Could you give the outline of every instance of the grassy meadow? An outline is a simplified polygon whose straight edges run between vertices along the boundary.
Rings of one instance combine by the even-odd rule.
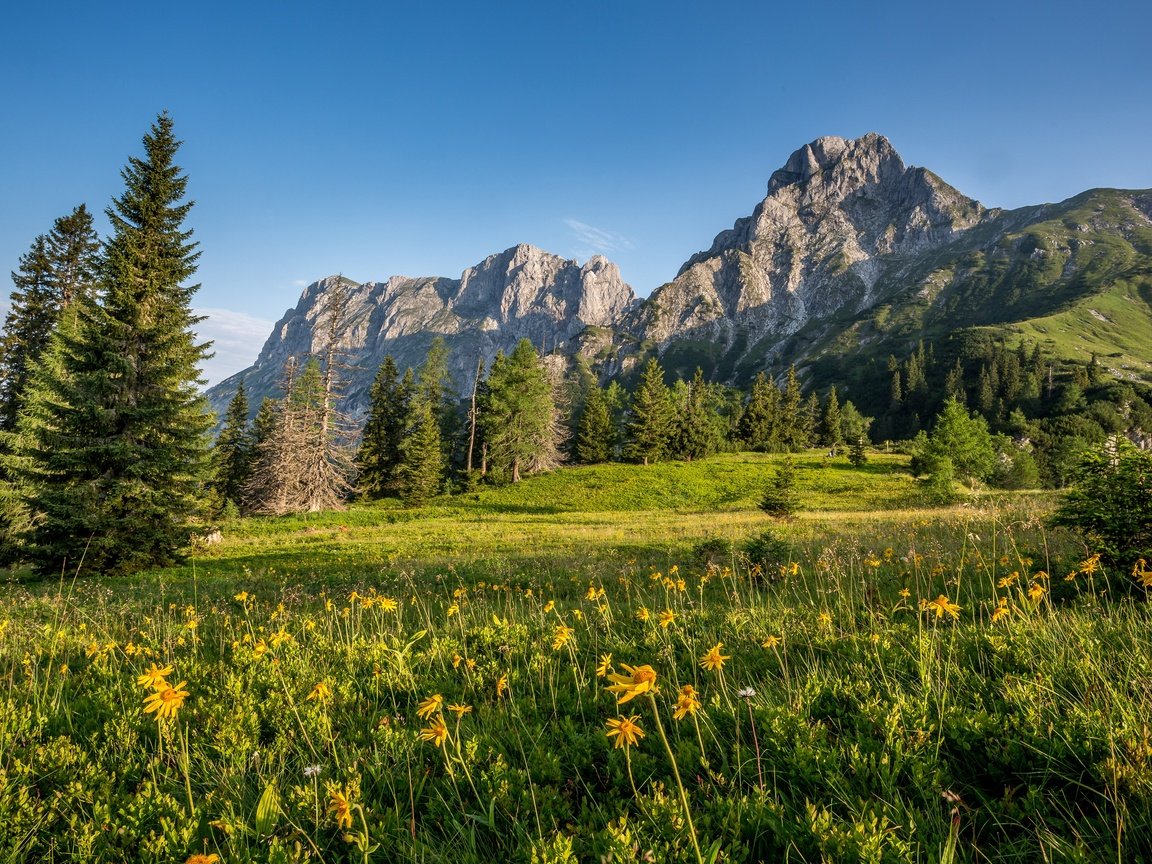
[[[791,520],[773,520],[755,507],[780,457],[736,453],[693,463],[567,469],[510,487],[477,490],[409,510],[388,503],[308,516],[242,520],[223,526],[223,542],[197,547],[185,565],[128,579],[100,580],[69,574],[44,583],[11,573],[0,595],[0,861],[283,862],[723,862],[1152,861],[1152,630],[1145,596],[1129,574],[1110,572],[1072,535],[1044,527],[1050,494],[979,495],[950,508],[924,508],[900,455],[874,454],[862,469],[814,452],[795,457],[804,510]]]

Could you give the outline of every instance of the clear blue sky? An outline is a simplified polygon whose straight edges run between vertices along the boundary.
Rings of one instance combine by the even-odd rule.
[[[674,276],[681,262],[760,201],[770,173],[796,148],[821,135],[886,134],[909,164],[924,165],[984,204],[1009,207],[1062,199],[1093,186],[1152,187],[1152,5],[1145,2],[780,3],[617,0],[571,3],[511,2],[369,3],[313,2],[62,3],[9,5],[0,32],[0,267],[5,278],[34,237],[81,201],[100,214],[121,188],[119,171],[160,109],[173,115],[195,206],[189,221],[203,247],[196,304],[211,314],[203,334],[218,340],[219,356],[207,372],[214,381],[252,362],[271,326],[308,282],[335,272],[363,282],[395,274],[452,276],[494,252],[523,241],[578,260],[606,253],[641,296]]]

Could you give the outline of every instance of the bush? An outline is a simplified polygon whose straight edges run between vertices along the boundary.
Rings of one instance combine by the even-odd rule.
[[[1052,524],[1071,528],[1083,535],[1090,548],[1112,563],[1127,567],[1140,558],[1152,559],[1152,453],[1139,450],[1125,438],[1114,435],[1103,447],[1084,451],[1073,475],[1073,484],[1052,517]]]
[[[742,551],[750,566],[759,565],[762,573],[771,578],[780,572],[780,568],[794,560],[796,556],[791,545],[778,537],[772,531],[766,531],[748,539],[743,545]]]
[[[779,517],[787,517],[793,515],[800,507],[800,500],[795,488],[795,467],[789,458],[783,462],[777,470],[764,495],[759,505],[760,509],[772,516]]]

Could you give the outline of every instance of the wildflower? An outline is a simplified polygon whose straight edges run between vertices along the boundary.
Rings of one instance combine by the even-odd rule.
[[[1095,553],[1085,560],[1080,563],[1079,572],[1085,575],[1093,575],[1099,571],[1099,567],[1100,553]]]
[[[302,770],[305,777],[311,779],[316,777],[322,772],[322,765],[309,765]]]
[[[657,676],[651,665],[642,665],[635,668],[623,663],[623,668],[627,674],[608,674],[608,679],[613,682],[613,686],[607,687],[608,691],[617,694],[619,704],[623,704],[638,696],[655,690]]]
[[[398,603],[395,599],[384,597],[378,599],[377,603],[383,612],[393,613],[397,611],[398,607]]]
[[[444,742],[448,736],[448,729],[441,715],[438,715],[430,721],[430,726],[420,730],[420,740],[433,742],[436,747],[440,747]]]
[[[832,626],[832,616],[826,611],[821,611],[818,616],[818,623],[821,627],[828,628]]]
[[[214,853],[202,854],[199,853],[190,855],[186,860],[184,864],[217,864],[220,860],[219,856]]]
[[[508,688],[508,684],[507,675],[505,674],[500,676],[496,683],[496,699],[502,698]]]
[[[582,610],[577,608],[570,611],[574,619],[579,620],[583,620],[584,614]]]
[[[769,650],[777,648],[781,641],[780,637],[774,635],[770,635],[761,642],[761,647]]]
[[[328,812],[335,817],[337,827],[351,829],[352,825],[352,807],[347,794],[342,789],[335,788],[330,790],[330,800]]]
[[[268,638],[272,648],[276,648],[285,643],[293,641],[293,637],[282,628],[275,633],[274,633]]]
[[[692,685],[684,685],[681,689],[673,714],[674,720],[680,720],[687,716],[694,714],[702,705],[698,698],[695,690]]]
[[[555,607],[555,602],[549,599],[543,608],[543,612],[546,614],[552,611]]]
[[[245,604],[251,599],[247,591],[242,591],[233,596],[235,600]]]
[[[268,651],[268,646],[264,639],[259,639],[253,646],[253,653],[258,657],[262,656]]]
[[[991,615],[991,622],[995,623],[1003,618],[1008,616],[1012,611],[1008,603],[1008,598],[1001,597]]]
[[[310,701],[315,700],[322,703],[330,701],[332,697],[332,691],[325,681],[318,682],[306,698],[306,701]]]
[[[144,713],[156,713],[157,720],[175,719],[184,701],[189,695],[188,691],[183,690],[187,683],[186,681],[170,687],[163,681],[163,687],[158,686],[150,696],[145,700]]]
[[[552,646],[552,650],[559,650],[566,646],[575,632],[573,628],[563,624],[559,624],[554,628],[554,632]]]
[[[460,654],[454,653],[452,660],[452,665],[454,669],[458,669],[460,665],[464,658]]]
[[[756,690],[751,687],[746,687],[737,691],[737,696],[746,699],[752,699],[756,694]]]
[[[898,592],[900,597],[905,600],[909,598],[911,593],[909,588],[905,587]]]
[[[640,621],[645,622],[649,620],[651,614],[647,607],[643,606],[635,613],[635,617]]]
[[[626,718],[622,716],[615,719],[608,719],[607,724],[609,730],[605,735],[610,738],[616,737],[615,748],[629,747],[637,743],[640,738],[645,737],[645,732],[638,726],[639,715],[634,715]]]
[[[1010,587],[1018,581],[1020,575],[1018,571],[1014,571],[998,580],[997,587],[1003,589]]]
[[[1152,570],[1149,570],[1147,562],[1144,558],[1139,558],[1133,567],[1132,576],[1138,580],[1143,587],[1152,587]]]
[[[670,609],[666,609],[659,614],[658,622],[661,627],[667,629],[675,620],[675,615]]]
[[[729,655],[723,655],[719,652],[724,643],[717,643],[717,644],[701,657],[700,662],[702,667],[709,671],[717,671],[721,670],[726,660],[731,659]]]
[[[459,605],[453,602],[447,609],[447,617],[452,617],[459,612]]]
[[[959,618],[960,606],[951,602],[946,595],[939,595],[935,600],[931,601],[921,600],[920,607],[922,611],[934,612],[936,619],[943,617],[946,614],[955,620]]]
[[[153,663],[146,672],[137,678],[138,685],[145,688],[156,689],[166,685],[166,678],[174,671],[173,666],[169,665],[163,668],[159,668]]]
[[[439,694],[433,694],[420,702],[417,709],[417,716],[422,719],[426,719],[441,711],[443,702],[443,697]]]
[[[595,673],[597,677],[604,677],[608,674],[612,667],[612,653],[607,653],[600,656],[600,664],[596,668]]]
[[[448,705],[448,710],[460,717],[465,714],[473,712],[473,706],[456,703]]]
[[[465,660],[465,664],[468,671],[474,671],[477,665],[477,661],[472,658],[468,658]]]
[[[873,554],[870,553],[864,560],[864,564],[873,568],[878,568],[882,563],[880,559]]]
[[[1038,603],[1043,599],[1048,592],[1048,589],[1042,584],[1038,582],[1033,582],[1028,589],[1028,596],[1033,602]]]

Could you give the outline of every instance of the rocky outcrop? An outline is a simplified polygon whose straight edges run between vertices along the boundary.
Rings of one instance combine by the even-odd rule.
[[[254,412],[264,396],[276,396],[286,359],[319,352],[327,342],[326,299],[338,286],[347,293],[347,328],[341,345],[348,366],[345,410],[355,417],[366,412],[368,389],[383,357],[391,353],[400,367],[420,367],[434,338],[443,337],[450,351],[450,368],[462,393],[470,389],[478,358],[488,366],[499,350],[508,353],[521,338],[529,338],[539,351],[573,353],[580,349],[580,338],[587,328],[615,328],[637,301],[615,265],[598,255],[582,265],[527,245],[517,245],[466,270],[459,279],[393,276],[385,282],[357,283],[331,276],[306,287],[295,307],[278,322],[253,366],[213,387],[207,394],[218,415],[223,413],[240,380],[244,380]]]

